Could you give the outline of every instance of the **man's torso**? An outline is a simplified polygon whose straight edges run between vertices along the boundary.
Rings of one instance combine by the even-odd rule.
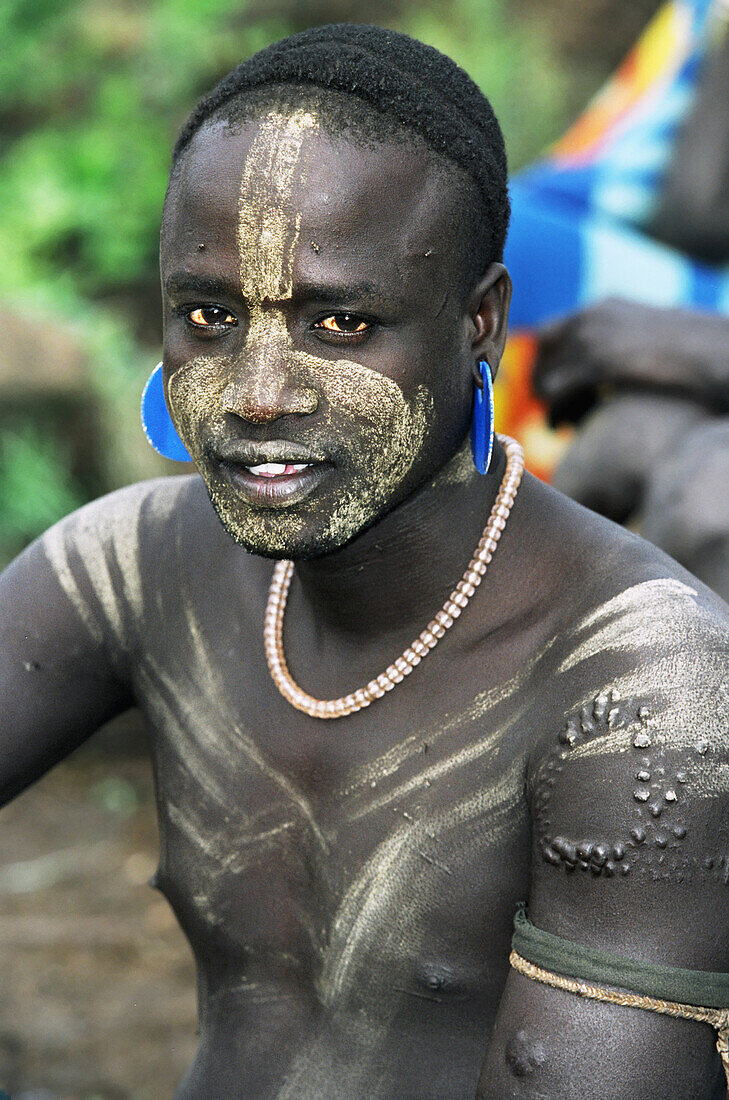
[[[517,523],[511,545],[505,535],[492,592],[522,590],[494,612],[488,574],[473,605],[434,654],[392,693],[357,715],[327,723],[300,715],[279,696],[265,664],[261,629],[272,562],[248,557],[221,530],[197,478],[134,487],[122,500],[128,514],[110,524],[118,533],[100,541],[96,530],[71,558],[58,540],[48,542],[48,558],[91,629],[113,638],[122,675],[128,676],[152,732],[161,839],[158,885],[170,901],[192,945],[200,975],[201,1047],[180,1096],[445,1098],[472,1095],[507,972],[512,913],[528,894],[534,810],[543,846],[549,839],[549,768],[558,767],[566,723],[585,722],[586,706],[595,737],[610,734],[610,708],[601,704],[611,679],[593,653],[590,669],[564,659],[590,638],[586,625],[607,588],[610,571],[575,582],[555,565],[553,535],[545,524],[542,568],[529,578],[518,571],[536,547],[523,548]],[[380,670],[363,666],[356,652],[312,636],[308,647],[294,625],[284,638],[292,671],[314,695],[350,691]]]

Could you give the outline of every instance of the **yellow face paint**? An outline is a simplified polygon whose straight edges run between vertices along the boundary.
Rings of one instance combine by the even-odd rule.
[[[263,118],[245,163],[241,184],[237,233],[240,259],[241,289],[250,306],[259,305],[265,300],[273,301],[291,298],[294,256],[300,229],[301,213],[293,210],[293,193],[301,174],[300,164],[303,146],[307,136],[319,133],[317,116],[308,111],[301,110],[287,116],[274,112]]]
[[[234,356],[199,356],[173,373],[168,385],[168,399],[179,432],[205,480],[214,505],[230,536],[253,552],[281,558],[340,547],[384,511],[411,468],[422,446],[431,417],[432,398],[422,386],[409,401],[394,380],[351,360],[322,358],[294,348],[281,304],[293,297],[293,275],[302,217],[294,199],[304,180],[303,153],[320,131],[315,114],[301,110],[289,115],[272,112],[261,121],[243,167],[238,210],[237,231],[241,292],[247,306],[244,347]],[[333,464],[321,484],[299,503],[251,504],[209,458],[217,442],[252,440],[245,423],[268,423],[268,431],[254,439],[284,439],[324,456]],[[231,432],[230,415],[237,417],[237,431]]]
[[[323,405],[315,427],[302,430],[297,441],[318,453],[323,450],[335,462],[336,491],[316,493],[298,504],[262,507],[250,506],[226,480],[214,476],[202,447],[205,438],[227,438],[222,410],[228,396],[236,390],[243,399],[258,383],[255,377],[237,385],[233,378],[240,365],[229,358],[199,357],[175,373],[170,381],[169,394],[179,432],[204,477],[214,505],[229,534],[252,552],[277,557],[296,556],[320,546],[322,552],[342,545],[386,509],[387,503],[410,469],[424,439],[433,405],[427,389],[419,388],[414,399],[408,403],[396,382],[358,363],[345,360],[328,361],[300,352],[290,351],[287,374],[302,394],[315,393]]]

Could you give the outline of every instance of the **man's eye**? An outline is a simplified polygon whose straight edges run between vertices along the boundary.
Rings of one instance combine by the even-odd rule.
[[[332,333],[346,335],[352,335],[366,332],[370,325],[360,317],[346,313],[338,313],[329,316],[319,321],[315,327],[319,328]]]
[[[221,324],[236,325],[238,320],[228,311],[222,307],[216,306],[205,306],[193,309],[187,313],[188,320],[194,325],[201,327],[208,327]]]

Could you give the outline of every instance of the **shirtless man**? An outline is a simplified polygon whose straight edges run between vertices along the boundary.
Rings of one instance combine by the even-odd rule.
[[[267,665],[262,632],[275,558],[295,560],[282,641],[292,680],[317,700],[345,698],[378,676],[421,633],[465,572],[505,476],[506,455],[498,444],[485,477],[472,464],[467,438],[478,362],[497,365],[505,337],[510,282],[500,260],[507,215],[501,137],[486,100],[451,62],[418,43],[377,29],[342,27],[306,32],[245,63],[195,114],[181,137],[164,212],[161,260],[165,302],[164,375],[169,410],[199,473],[130,487],[83,509],[46,534],[11,566],[0,583],[3,794],[11,798],[112,716],[137,702],[152,733],[161,838],[157,885],[171,902],[195,954],[199,976],[200,1048],[177,1096],[218,1100],[445,1100],[449,1098],[719,1098],[726,1087],[710,1026],[579,997],[508,968],[512,920],[521,900],[533,925],[574,945],[693,971],[729,971],[726,901],[729,896],[727,608],[688,574],[647,544],[525,475],[512,508],[495,517],[502,535],[485,576],[432,653],[370,706],[328,721],[294,708],[282,693],[282,662]]]

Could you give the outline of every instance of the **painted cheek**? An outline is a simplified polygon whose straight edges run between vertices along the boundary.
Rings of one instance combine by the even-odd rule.
[[[400,487],[418,458],[432,418],[432,395],[422,386],[409,403],[395,382],[358,364],[340,361],[321,364],[317,371],[317,380],[326,399],[333,428],[349,423],[347,478],[326,518],[326,541],[333,546],[342,545],[375,519],[393,503]]]
[[[317,387],[324,397],[334,426],[337,416],[342,416],[353,426],[360,446],[363,446],[380,472],[397,469],[401,475],[414,463],[425,435],[432,401],[426,387],[420,387],[412,401],[408,402],[399,386],[391,379],[359,364],[347,360],[331,361],[315,360],[311,372]]]
[[[230,377],[230,359],[226,357],[197,357],[181,367],[170,377],[167,387],[167,396],[173,421],[180,437],[194,460],[200,457],[202,426],[210,424],[221,413],[223,396]]]

